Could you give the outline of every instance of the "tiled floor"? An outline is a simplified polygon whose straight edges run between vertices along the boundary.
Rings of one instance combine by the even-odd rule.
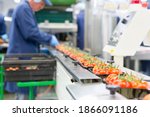
[[[4,100],[15,100],[15,94],[6,92],[4,94]]]
[[[52,90],[47,90],[48,87],[38,87],[38,97],[37,95],[36,100],[57,100],[58,99],[56,93],[55,92],[55,88],[50,89]],[[15,100],[15,94],[6,92],[4,94],[4,100]]]

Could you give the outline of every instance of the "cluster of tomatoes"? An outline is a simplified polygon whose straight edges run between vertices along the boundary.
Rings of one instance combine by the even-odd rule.
[[[7,70],[5,71],[15,71],[19,70],[19,67],[9,67],[5,69]]]
[[[67,46],[62,45],[58,45],[60,46],[57,46],[57,49],[67,55],[74,60],[79,62],[83,67],[88,67],[86,68],[90,67],[94,67],[92,66],[97,65],[93,62],[97,59],[98,60],[97,58],[93,57],[86,53],[78,49]]]
[[[67,46],[60,44],[62,45],[57,46],[56,49],[58,49],[58,50],[66,55],[67,55],[71,58],[75,60],[77,60],[84,55],[84,53],[78,49]]]
[[[150,88],[150,84],[148,82],[144,81],[143,81],[135,76],[136,75],[129,74],[125,73],[127,74],[120,75],[112,74],[108,76],[105,80],[106,83],[113,85],[117,85],[121,87],[122,88],[128,88],[143,89],[149,89]]]
[[[34,66],[30,65],[32,66],[19,67],[8,67],[4,70],[9,71],[13,71],[26,70],[38,70],[40,69],[36,66]]]
[[[110,64],[108,64],[102,61],[97,58],[90,55],[78,49],[63,45],[59,45],[58,47],[57,45],[57,49],[67,55],[71,58],[79,62],[79,64],[86,68],[92,68],[92,72],[97,75],[105,75],[114,74],[118,74],[122,73],[120,69],[117,68],[117,67]]]
[[[88,68],[92,68],[97,65],[97,64],[101,62],[102,61],[98,60],[98,58],[90,56],[91,55],[83,55],[83,56],[77,59],[77,60],[83,67]]]
[[[93,71],[94,74],[99,75],[103,75],[116,74],[122,74],[122,71],[115,66],[111,65],[112,64],[108,65],[103,63],[101,64],[97,64],[99,65],[94,66]]]
[[[150,88],[148,82],[143,81],[138,78],[135,76],[131,74],[130,75],[126,73],[124,75],[123,73],[118,67],[111,64],[106,63],[97,58],[90,55],[76,48],[74,48],[64,45],[60,45],[56,47],[58,48],[57,49],[62,52],[66,55],[67,55],[74,60],[79,62],[79,64],[86,68],[92,68],[92,72],[97,75],[107,75],[105,82],[108,84],[121,86],[119,87],[124,88],[131,88],[146,89]]]

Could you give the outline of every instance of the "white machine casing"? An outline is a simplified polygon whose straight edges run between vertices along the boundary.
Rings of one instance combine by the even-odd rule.
[[[150,46],[150,31],[149,31],[146,37],[143,42],[145,46]]]
[[[116,27],[110,40],[108,44],[104,47],[103,51],[107,52],[113,56],[133,56],[136,52],[142,42],[146,37],[148,34],[150,30],[150,11],[147,9],[139,9],[141,10],[133,11],[127,14],[121,19]]]

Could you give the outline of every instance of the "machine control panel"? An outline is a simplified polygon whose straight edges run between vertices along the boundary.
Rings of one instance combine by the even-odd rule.
[[[109,42],[108,40],[108,45],[114,46],[118,46],[117,45],[119,41],[119,40],[123,34],[126,30],[126,28],[130,22],[133,16],[134,16],[134,12],[130,12],[132,13],[125,15],[125,17],[120,19],[120,22],[119,20],[118,24],[115,29],[111,37],[110,38]]]
[[[146,38],[149,33],[150,36],[150,10],[146,9],[140,9],[136,11],[131,11],[123,12],[125,13],[121,15],[124,17],[120,18],[120,19],[111,37],[108,42],[108,44],[104,47],[103,51],[107,52],[114,56],[131,56],[135,55],[136,52],[140,46],[140,45],[145,38]]]

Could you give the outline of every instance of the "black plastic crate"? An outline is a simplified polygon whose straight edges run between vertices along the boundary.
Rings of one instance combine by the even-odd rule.
[[[49,56],[45,54],[12,54],[10,55],[5,55],[4,60],[2,63],[3,67],[4,67],[4,71],[5,81],[15,82],[24,81],[34,81],[49,80],[53,80],[51,79],[55,78],[56,72],[56,61],[54,57],[53,56]]]

